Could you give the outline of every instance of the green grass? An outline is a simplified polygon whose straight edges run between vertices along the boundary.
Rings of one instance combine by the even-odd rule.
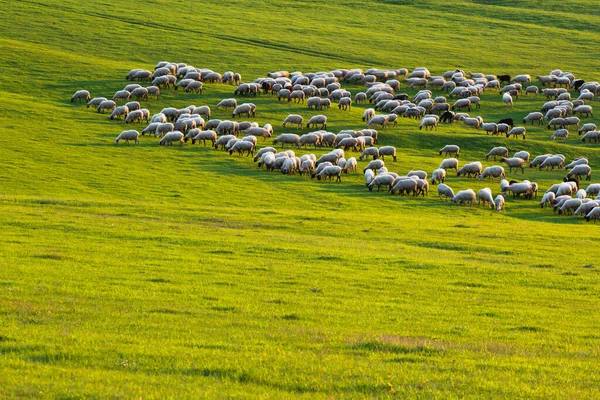
[[[0,10],[0,52],[2,56],[0,176],[0,398],[387,398],[598,398],[599,318],[598,226],[540,209],[536,201],[508,198],[506,213],[497,214],[485,208],[455,206],[434,197],[410,198],[366,191],[361,174],[344,176],[341,185],[259,170],[251,160],[200,146],[159,147],[155,138],[143,137],[139,146],[114,145],[114,139],[126,126],[69,101],[73,91],[86,87],[95,96],[108,96],[125,85],[125,72],[136,67],[151,69],[159,59],[179,61],[220,71],[240,71],[246,81],[278,69],[313,71],[352,67],[411,68],[426,65],[435,75],[457,67],[476,72],[542,75],[557,67],[588,80],[598,79],[599,18],[592,5],[584,1],[506,2],[465,1],[450,5],[437,1],[309,2],[236,1],[223,4],[155,1],[119,6],[98,1],[23,1]],[[449,143],[461,145],[461,162],[484,160],[488,149],[500,145],[537,155],[549,152],[588,157],[593,168],[598,168],[599,145],[582,144],[575,134],[566,142],[551,142],[546,127],[528,127],[527,141],[493,137],[457,125],[440,127],[438,132],[420,132],[416,121],[402,120],[397,128],[381,131],[380,143],[399,148],[399,162],[386,164],[394,172],[422,169],[431,172],[441,162],[436,150]],[[161,100],[143,103],[154,113],[167,106],[211,105],[232,94],[233,86],[207,84],[203,95],[165,92]],[[520,98],[509,111],[496,93],[485,93],[479,115],[489,122],[509,116],[519,119],[542,106],[543,98]],[[260,95],[255,121],[272,124],[278,134],[286,114],[296,112],[308,117],[318,112]],[[327,110],[330,131],[363,127],[360,117],[367,105],[355,105],[350,112]],[[537,180],[542,190],[563,177],[564,172],[528,170],[508,178]],[[495,196],[499,185],[450,176],[446,182],[455,189],[491,187]],[[224,110],[213,115],[222,119],[230,115]],[[347,86],[354,93],[364,88]]]

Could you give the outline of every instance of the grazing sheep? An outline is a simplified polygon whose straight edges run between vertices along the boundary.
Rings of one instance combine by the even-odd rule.
[[[351,109],[352,100],[348,97],[343,97],[345,98],[341,98],[338,103],[338,108],[343,110],[347,110]]]
[[[336,182],[341,182],[341,168],[338,166],[331,165],[333,166],[327,166],[323,168],[321,172],[317,175],[317,179],[320,180],[324,180],[328,177],[330,181],[334,177],[336,177]]]
[[[198,141],[202,140],[204,145],[205,147],[206,145],[206,140],[210,140],[212,144],[213,147],[217,139],[217,135],[215,131],[211,130],[206,130],[204,131],[198,131],[196,135],[192,138],[192,144],[194,144]]]
[[[550,156],[552,157],[547,157],[539,166],[539,170],[550,168],[552,171],[556,166],[558,169],[562,169],[564,164],[564,160],[562,157],[558,156]]]
[[[576,217],[580,215],[584,216],[588,214],[595,208],[600,207],[600,203],[599,201],[591,200],[593,201],[584,202],[576,209],[573,215]]]
[[[364,175],[366,184],[368,186],[373,179],[374,179],[375,175],[374,171],[370,169],[368,169],[364,171]]]
[[[296,134],[281,134],[273,140],[273,145],[276,145],[277,143],[281,143],[281,147],[283,148],[285,144],[290,144],[290,146],[296,145],[294,146],[299,147],[300,143],[300,136]]]
[[[586,117],[590,117],[589,116],[593,117],[592,108],[592,106],[588,105],[581,105],[572,110],[575,113],[579,113],[581,118],[582,116],[583,118],[583,114],[586,114]]]
[[[520,168],[523,174],[524,172],[523,164],[526,162],[521,158],[517,157],[509,158],[503,157],[502,156],[501,161],[505,162],[509,168],[509,172],[512,172],[512,168],[514,168],[517,170]]]
[[[503,195],[499,195],[494,199],[494,203],[496,210],[498,213],[505,209],[505,200]]]
[[[453,190],[447,185],[443,183],[439,184],[437,188],[438,192],[438,195],[441,201],[443,195],[446,199],[446,202],[449,197],[451,200],[455,197]]]
[[[545,159],[552,156],[551,154],[546,154],[544,155],[536,156],[533,161],[530,162],[529,167],[531,168],[539,166]]]
[[[483,201],[484,205],[487,202],[490,206],[490,208],[494,208],[495,204],[491,189],[487,187],[478,191],[476,198],[479,206]]]
[[[460,177],[461,175],[465,175],[470,178],[471,176],[476,177],[480,175],[483,169],[482,164],[478,161],[470,163],[464,165],[461,169],[457,171],[457,177]]]
[[[488,177],[491,181],[495,178],[499,178],[501,179],[505,178],[505,172],[503,167],[499,166],[492,166],[484,169],[482,173],[479,175],[478,180],[482,180]]]
[[[119,106],[114,109],[109,118],[110,120],[119,119],[122,117],[126,117],[129,112],[128,108],[125,106]]]
[[[220,101],[216,106],[216,110],[218,110],[221,108],[229,109],[230,108],[236,108],[238,104],[236,99],[234,98],[228,98]]]
[[[121,132],[115,140],[115,145],[116,143],[117,145],[120,140],[125,140],[127,144],[129,144],[129,140],[133,140],[135,144],[136,143],[139,143],[139,132],[135,130],[127,130],[122,132]]]
[[[306,125],[307,129],[311,127],[311,125],[315,127],[318,125],[321,125],[321,129],[326,129],[327,121],[327,117],[324,115],[317,115],[310,118]]]
[[[441,168],[437,168],[439,169],[434,170],[432,174],[432,184],[441,183],[445,182],[446,174],[446,170]]]
[[[300,166],[298,170],[300,175],[304,173],[310,174],[314,169],[315,167],[315,160],[309,159],[302,161]]]
[[[364,149],[362,153],[360,154],[359,158],[362,162],[363,158],[367,158],[371,156],[372,156],[374,160],[378,158],[379,158],[379,150],[375,147],[371,147]]]
[[[263,141],[267,140],[265,139],[272,136],[271,132],[267,128],[255,127],[251,127],[243,131],[246,135],[259,136],[263,137]]]
[[[257,153],[254,158],[254,162],[255,162],[261,158],[265,153],[273,153],[273,154],[277,153],[277,150],[273,147],[263,147],[265,148],[261,148]]]
[[[439,155],[442,155],[443,152],[447,156],[453,153],[458,159],[460,151],[460,147],[456,145],[447,145],[440,149],[439,151]]]
[[[270,152],[265,152],[265,153],[261,155],[260,159],[257,165],[258,165],[259,168],[265,165],[267,170],[269,171],[273,170],[273,165],[276,160],[274,153]]]
[[[566,129],[559,129],[555,131],[551,137],[551,140],[562,139],[567,140],[568,138],[568,130]]]
[[[476,195],[474,191],[471,189],[465,189],[467,190],[462,190],[457,193],[454,197],[452,197],[451,201],[460,205],[468,203],[469,203],[470,207],[476,199]],[[439,190],[439,185],[438,187],[438,192]]]
[[[470,110],[471,112],[471,101],[468,99],[459,99],[453,104],[451,108],[453,111],[457,109],[462,109],[467,108],[469,112]]]
[[[577,198],[573,199],[570,199],[566,200],[558,210],[558,214],[573,214],[575,210],[577,210],[582,204],[582,200]],[[556,210],[556,205],[555,208]]]
[[[505,187],[503,191],[503,195],[507,195],[508,191],[513,193],[513,199],[524,193],[525,199],[531,199],[533,192],[533,186],[528,182],[524,181],[519,183],[516,182],[511,184],[507,187]]]
[[[235,142],[231,148],[229,150],[229,154],[232,155],[234,151],[237,151],[240,156],[242,156],[244,151],[246,151],[247,155],[245,156],[250,156],[250,155],[254,156],[255,143],[254,143],[250,141],[240,140],[242,141]]]
[[[142,110],[133,110],[135,111],[130,111],[127,115],[125,119],[125,123],[132,123],[137,121],[138,123],[142,123],[142,120],[144,116],[144,114]]]
[[[567,174],[567,178],[575,177],[575,178],[579,179],[584,176],[586,177],[586,181],[592,180],[591,179],[591,168],[589,165],[585,164],[580,164],[575,166],[574,166],[572,170],[568,173]]]
[[[368,187],[369,191],[372,191],[375,186],[377,186],[377,190],[379,193],[381,185],[382,186],[388,186],[388,191],[391,191],[395,179],[393,175],[387,174],[379,174],[369,183]]]
[[[596,124],[590,123],[586,123],[578,130],[578,134],[581,135],[582,133],[584,134],[591,131],[596,131],[597,129],[597,128]]]
[[[508,149],[504,147],[494,147],[488,152],[486,156],[486,160],[493,156],[495,161],[497,156],[504,157],[508,157]]]
[[[186,93],[193,92],[202,94],[203,90],[203,83],[199,81],[193,81],[189,83],[188,83],[185,89]]]
[[[120,100],[124,102],[126,102],[130,100],[131,94],[129,91],[124,90],[120,90],[115,93],[112,99],[113,100],[115,101]]]
[[[513,106],[513,100],[511,94],[507,92],[508,93],[504,93],[502,99],[505,105],[508,106]]]
[[[440,165],[439,168],[447,170],[450,169],[455,169],[457,173],[459,164],[458,159],[454,158],[449,158],[443,160]]]
[[[598,131],[590,131],[586,133],[585,134],[582,138],[582,142],[586,143],[586,140],[590,142],[590,144],[593,140],[596,144],[597,143],[600,141],[600,132]]]
[[[116,107],[116,103],[112,100],[106,100],[104,101],[103,101],[98,105],[97,110],[98,113],[104,113],[105,110],[114,110]]]
[[[379,116],[375,116],[368,121],[366,126],[369,127],[372,125],[377,125],[383,127],[381,128],[386,128],[389,124],[389,117],[380,115]]]
[[[404,179],[395,179],[392,187],[389,191],[393,195],[396,193],[402,194],[406,193],[407,195],[412,192],[415,197],[418,192],[418,182],[414,179],[406,178]]]
[[[586,192],[588,196],[597,196],[600,192],[600,184],[591,184],[586,188]]]
[[[295,114],[289,114],[285,119],[283,122],[283,127],[286,128],[286,125],[289,124],[296,125],[300,129],[302,128],[303,120],[302,116]]]
[[[160,140],[159,145],[163,145],[172,146],[173,141],[179,141],[181,145],[182,148],[183,146],[184,140],[184,136],[182,132],[178,131],[171,131],[173,132],[169,132]]]
[[[551,203],[555,200],[556,196],[554,192],[546,192],[542,198],[542,199],[540,202],[540,207],[543,208],[546,204],[549,206],[553,204]]]
[[[512,136],[515,137],[521,135],[524,141],[526,137],[526,128],[524,127],[513,127],[507,134],[506,132],[506,137],[508,138]]]
[[[75,92],[71,98],[71,103],[76,102],[74,101],[80,102],[82,101],[87,103],[90,100],[91,96],[89,91],[85,90],[79,90]]]
[[[363,169],[363,173],[367,170],[371,169],[372,170],[376,171],[385,166],[384,162],[385,161],[377,159],[379,160],[373,160]]]
[[[86,107],[86,108],[95,107],[97,108],[102,102],[107,101],[107,99],[103,97],[97,97],[99,98],[94,98],[87,102]]]
[[[357,161],[355,157],[350,157],[346,162],[343,168],[343,173],[347,174],[348,173],[356,173],[357,165]]]
[[[514,154],[513,157],[517,157],[522,159],[526,162],[529,162],[530,158],[530,153],[526,151],[519,151]]]
[[[397,160],[396,153],[396,148],[392,146],[384,146],[379,148],[379,155],[383,161],[385,155],[392,156],[394,162],[398,161]]]
[[[431,127],[430,128],[432,131],[435,127],[435,130],[437,130],[438,124],[438,118],[428,117],[427,118],[423,118],[420,124],[419,129],[420,131],[424,126],[427,131],[427,127]]]
[[[499,125],[495,123],[485,123],[481,124],[481,126],[486,133],[486,134],[490,134],[495,135],[499,133]]]
[[[256,116],[255,115],[255,111],[256,107],[251,103],[244,103],[242,104],[237,106],[232,113],[232,118],[245,114],[248,118]]]
[[[532,126],[536,120],[538,123],[538,125],[542,125],[544,117],[544,115],[540,112],[532,112],[527,115],[527,116],[523,118],[523,123],[525,124],[530,121]]]

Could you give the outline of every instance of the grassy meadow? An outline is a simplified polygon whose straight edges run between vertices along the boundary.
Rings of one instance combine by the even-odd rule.
[[[499,214],[488,208],[459,206],[437,199],[435,185],[425,199],[367,191],[362,174],[344,175],[340,184],[260,170],[251,160],[199,145],[162,147],[154,137],[143,136],[139,145],[114,144],[115,137],[129,126],[68,100],[79,88],[107,98],[127,84],[125,74],[132,68],[152,69],[161,59],[242,74],[246,83],[273,70],[312,72],[340,68],[429,68],[434,75],[459,67],[472,72],[543,75],[558,67],[588,81],[599,80],[600,39],[598,6],[581,0],[517,1],[382,1],[274,2],[257,0],[218,2],[153,1],[114,5],[96,0],[21,0],[0,8],[0,56],[2,60],[0,126],[3,142],[0,148],[0,398],[476,398],[600,398],[600,298],[599,225],[539,208],[539,201],[507,198],[506,211]],[[495,145],[537,154],[562,153],[568,160],[587,155],[593,169],[591,182],[599,182],[600,145],[582,143],[574,130],[567,141],[551,141],[547,127],[528,126],[527,141],[495,137],[456,124],[419,132],[418,121],[401,119],[398,127],[380,130],[380,144],[398,147],[398,162],[385,161],[389,170],[403,174],[414,168],[433,172],[443,158],[436,152],[447,143],[461,146],[460,164],[480,159],[485,167],[501,163],[484,156]],[[213,110],[219,99],[233,96],[233,85],[206,83],[203,95],[165,90],[160,100],[142,102],[153,114],[168,106],[210,105],[214,118],[227,119],[231,112]],[[276,133],[306,133],[310,130],[282,129],[281,122],[290,112],[308,117],[322,112],[264,95],[248,100],[257,104],[256,122],[273,124]],[[517,121],[546,102],[544,97],[520,97],[509,110],[495,91],[482,94],[481,109],[471,112],[489,122],[512,116]],[[326,110],[329,131],[363,128],[362,113],[370,104],[360,104],[348,111]],[[533,169],[508,174],[509,179],[538,181],[541,194],[566,173]],[[498,182],[480,182],[450,174],[446,183],[456,190],[489,186],[497,196]],[[300,149],[295,154],[323,154],[327,149]],[[354,94],[365,87],[343,85]],[[582,121],[600,123],[599,115]]]

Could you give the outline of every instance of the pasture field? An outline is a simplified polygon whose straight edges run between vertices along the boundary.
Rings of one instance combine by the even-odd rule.
[[[538,201],[508,198],[503,214],[481,207],[462,207],[437,199],[435,185],[427,198],[405,197],[367,191],[362,174],[343,175],[341,184],[259,170],[251,159],[196,145],[161,147],[153,137],[142,136],[140,145],[113,144],[125,125],[68,100],[78,88],[106,98],[125,85],[125,74],[132,68],[152,69],[158,60],[185,62],[200,67],[240,72],[247,82],[274,70],[315,71],[342,68],[393,68],[426,66],[436,75],[457,67],[474,72],[543,75],[558,67],[588,81],[600,79],[600,18],[596,4],[582,1],[457,1],[450,6],[441,1],[250,1],[211,2],[155,1],[114,5],[96,0],[21,0],[0,8],[0,55],[2,62],[0,122],[2,171],[0,175],[0,392],[2,398],[572,398],[600,398],[599,225],[539,208]],[[439,131],[418,131],[418,121],[402,119],[398,127],[380,131],[380,144],[397,146],[398,162],[385,161],[390,171],[435,170],[442,159],[436,151],[447,143],[461,146],[460,162],[479,160],[486,166],[500,164],[484,156],[495,145],[537,154],[563,153],[568,160],[587,155],[593,169],[592,182],[599,182],[600,145],[582,143],[573,131],[568,141],[551,141],[547,127],[529,126],[527,141],[493,137],[460,125],[440,125]],[[142,103],[154,113],[167,106],[210,105],[214,118],[225,119],[230,113],[213,109],[220,99],[233,96],[233,85],[206,84],[202,96],[164,90],[162,98]],[[544,97],[521,97],[509,110],[496,92],[485,92],[480,110],[471,112],[493,122],[508,116],[518,121],[543,105]],[[258,105],[255,122],[273,124],[276,134],[297,131],[280,127],[287,113],[299,113],[306,118],[320,112],[262,95],[250,100]],[[327,110],[329,131],[362,128],[361,114],[368,105],[360,104],[347,111]],[[539,182],[541,193],[564,176],[564,171],[527,170],[507,177]],[[489,186],[498,195],[498,184],[457,177],[451,172],[446,182],[456,190]],[[365,88],[345,85],[353,94]],[[583,121],[600,123],[598,116]]]

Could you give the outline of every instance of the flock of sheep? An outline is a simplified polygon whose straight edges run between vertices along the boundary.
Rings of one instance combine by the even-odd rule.
[[[533,81],[529,75],[497,76],[453,70],[435,77],[425,68],[389,70],[340,70],[312,73],[278,71],[248,83],[242,83],[240,74],[229,71],[222,75],[208,69],[200,69],[184,64],[159,62],[153,71],[137,69],[129,72],[125,79],[133,81],[150,81],[153,85],[144,87],[138,83],[131,83],[115,93],[111,99],[102,97],[92,98],[87,90],[79,90],[72,96],[71,102],[84,101],[100,113],[110,111],[110,119],[123,119],[127,124],[145,121],[148,125],[140,132],[133,129],[122,131],[114,141],[139,142],[140,135],[150,134],[160,139],[159,145],[171,145],[175,142],[210,142],[214,148],[241,155],[254,156],[254,161],[269,171],[278,170],[285,174],[306,174],[319,180],[334,179],[340,183],[342,174],[357,173],[357,157],[346,158],[346,152],[356,152],[359,160],[369,160],[363,172],[368,190],[387,188],[388,192],[416,196],[427,196],[429,189],[428,173],[422,170],[411,170],[405,176],[387,170],[384,159],[386,155],[396,161],[396,148],[389,146],[378,147],[379,132],[372,127],[384,129],[392,124],[397,125],[398,118],[420,118],[419,128],[437,130],[440,123],[458,122],[493,135],[503,133],[508,137],[526,137],[526,126],[516,126],[511,118],[496,122],[484,122],[482,117],[456,111],[481,107],[480,94],[487,90],[497,90],[508,107],[522,95],[539,95],[539,86],[523,86]],[[250,118],[256,116],[256,104],[248,102],[239,104],[235,97],[224,99],[215,105],[216,110],[232,110],[231,120],[212,119],[210,106],[168,107],[153,115],[139,103],[152,95],[159,99],[161,89],[184,88],[186,92],[203,93],[203,82],[235,84],[234,96],[253,97],[262,94],[277,96],[277,100],[306,104],[308,108],[329,109],[335,102],[340,110],[350,110],[353,103],[372,103],[373,107],[365,110],[362,119],[367,128],[356,130],[343,130],[336,134],[327,130],[327,115],[315,115],[306,122],[300,114],[289,114],[282,123],[283,128],[312,128],[317,130],[302,135],[283,133],[274,138],[273,146],[332,148],[330,152],[318,157],[313,154],[296,155],[292,149],[277,151],[275,147],[264,147],[256,152],[257,137],[270,138],[274,132],[273,125],[234,121],[239,116]],[[500,212],[504,209],[507,195],[537,197],[538,184],[528,181],[506,180],[504,167],[497,165],[484,168],[479,160],[459,166],[460,147],[447,144],[438,154],[448,156],[431,175],[431,184],[437,185],[438,195],[458,204],[483,204]],[[579,158],[565,166],[565,156],[548,154],[538,156],[531,160],[528,152],[520,151],[509,157],[506,147],[495,147],[486,155],[486,159],[499,157],[509,170],[524,173],[527,162],[531,168],[570,170],[563,182],[553,185],[543,196],[540,206],[550,205],[561,214],[583,215],[587,220],[600,219],[600,184],[591,184],[584,190],[579,187],[579,179],[591,180],[591,169],[586,158]],[[576,79],[571,73],[554,70],[549,75],[536,77],[543,87],[542,93],[548,100],[540,110],[529,113],[523,120],[523,124],[547,122],[548,129],[555,128],[552,139],[568,139],[569,127],[575,127],[584,142],[600,140],[596,125],[589,123],[580,126],[580,118],[592,116],[591,102],[600,89],[600,84]],[[490,188],[462,190],[456,193],[445,181],[453,168],[456,175],[484,179],[500,179],[500,193],[494,197]],[[344,82],[366,85],[367,89],[353,95],[341,87]],[[413,96],[399,92],[401,81],[411,89],[421,89]],[[448,92],[448,98],[442,95],[435,97],[429,88]],[[568,88],[580,91],[577,99],[571,99]],[[452,106],[447,100],[456,97]]]

